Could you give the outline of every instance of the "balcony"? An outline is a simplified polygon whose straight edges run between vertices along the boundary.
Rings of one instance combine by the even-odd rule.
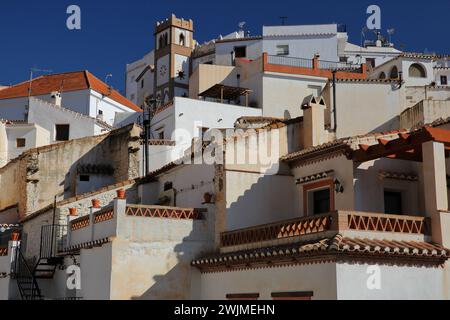
[[[366,64],[358,65],[358,66],[346,63],[319,60],[317,56],[312,59],[310,59],[282,56],[278,56],[268,55],[267,53],[263,53],[263,71],[268,72],[284,73],[293,74],[306,75],[331,79],[335,70],[337,79],[366,79]]]
[[[400,127],[409,129],[410,128],[415,128],[423,125],[432,123],[439,119],[446,119],[450,117],[450,100],[423,100],[418,103],[412,107],[407,109],[401,113],[400,118]]]
[[[194,227],[206,228],[205,217],[206,209],[169,207],[148,205],[127,204],[125,199],[115,199],[113,206],[109,206],[96,211],[92,210],[91,214],[72,219],[68,223],[67,244],[64,249],[65,252],[75,251],[81,248],[90,247],[108,242],[111,237],[121,237],[129,239],[139,238],[141,240],[149,238],[159,238],[171,237],[167,234],[161,234],[162,230],[167,229],[167,225],[174,225],[174,230],[178,230],[179,234],[184,234],[189,235]]]
[[[428,218],[415,216],[403,216],[378,213],[355,212],[347,211],[338,211],[327,214],[305,217],[243,229],[221,233],[221,251],[226,252],[295,243],[295,242],[313,240],[323,237],[331,237],[339,233],[345,236],[349,235],[357,237],[364,238],[395,240],[410,240],[423,241],[425,237],[430,236],[430,222]]]

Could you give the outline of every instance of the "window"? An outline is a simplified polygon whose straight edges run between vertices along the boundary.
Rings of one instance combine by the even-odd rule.
[[[386,74],[383,72],[381,72],[379,76],[379,79],[386,79]]]
[[[277,45],[276,50],[276,55],[280,56],[284,56],[289,55],[289,45]]]
[[[426,76],[426,72],[423,66],[417,63],[413,63],[409,68],[409,75],[410,77],[421,78],[425,78]]]
[[[144,79],[142,79],[141,82],[141,88],[144,88]]]
[[[390,75],[390,79],[396,79],[399,77],[398,70],[398,69],[395,65],[391,70]]]
[[[272,293],[271,296],[274,300],[311,300],[312,296],[313,296],[313,292],[279,292],[275,293]]]
[[[393,66],[395,67],[392,67],[391,72],[389,75],[389,78],[394,79],[398,79],[398,71],[397,67]]]
[[[158,139],[163,140],[165,139],[164,132],[164,130],[157,132],[157,135]]]
[[[326,180],[320,181],[304,185],[303,190],[303,208],[305,216],[309,215],[313,215],[327,213],[334,211],[334,187],[332,178]]]
[[[89,182],[90,180],[90,176],[88,175],[80,175],[79,177],[79,181],[82,182]]]
[[[366,64],[368,67],[375,68],[375,58],[366,58]]]
[[[327,188],[325,189],[314,191],[312,192],[313,212],[314,215],[319,214],[326,213],[330,212],[330,190],[331,189]]]
[[[238,46],[240,47],[235,47],[234,50],[235,54],[235,58],[245,58],[246,56],[246,46]]]
[[[173,183],[171,182],[165,182],[164,185],[164,191],[167,191],[173,189]]]
[[[181,33],[179,36],[179,45],[181,46],[185,46],[185,38],[184,34]]]
[[[441,85],[447,85],[448,83],[448,81],[447,76],[444,75],[440,77],[441,83]]]
[[[339,62],[343,63],[347,63],[348,61],[348,57],[344,56],[340,57],[339,58]]]
[[[394,214],[401,215],[402,213],[402,193],[397,191],[393,191],[385,190],[384,193],[384,201],[385,213],[390,214]]]
[[[98,114],[101,115],[103,115],[103,111],[102,110],[98,110]]]
[[[55,124],[56,134],[55,140],[58,141],[68,141],[69,139],[70,124],[58,124],[56,126]]]
[[[26,139],[24,138],[17,138],[16,141],[16,147],[19,148],[24,148],[26,145]]]
[[[259,293],[243,293],[241,294],[227,294],[226,297],[227,300],[257,300],[259,297]]]

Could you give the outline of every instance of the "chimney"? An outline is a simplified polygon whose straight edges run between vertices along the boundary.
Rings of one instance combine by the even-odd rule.
[[[325,129],[325,121],[324,117],[325,113],[326,105],[323,97],[315,97],[312,95],[307,97],[302,105],[303,113],[303,140],[304,148],[307,148],[319,145],[325,143],[327,135]]]
[[[61,93],[57,91],[51,93],[51,102],[55,105],[59,107],[61,107],[62,100]]]

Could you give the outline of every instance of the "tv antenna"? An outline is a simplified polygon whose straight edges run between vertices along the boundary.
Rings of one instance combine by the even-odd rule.
[[[279,18],[281,21],[281,25],[285,25],[285,23],[288,18],[287,16],[280,16]]]
[[[391,29],[387,29],[387,32],[389,36],[389,44],[392,44],[392,36],[395,32],[395,28],[389,28]]]
[[[238,23],[238,27],[239,31],[246,31],[244,30],[245,28],[246,23],[247,22],[243,21]]]

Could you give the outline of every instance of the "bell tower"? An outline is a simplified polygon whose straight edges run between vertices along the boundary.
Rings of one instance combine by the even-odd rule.
[[[176,96],[188,96],[190,67],[190,59],[191,53],[194,47],[193,30],[193,21],[178,18],[173,13],[171,17],[161,22],[156,22],[155,35],[155,86],[154,90],[156,98],[164,104],[170,101]]]

